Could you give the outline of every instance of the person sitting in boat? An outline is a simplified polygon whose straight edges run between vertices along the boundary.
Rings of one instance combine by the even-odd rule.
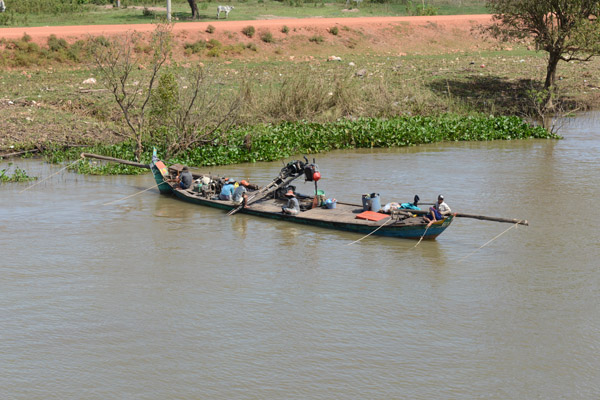
[[[183,189],[187,189],[191,187],[193,181],[193,177],[189,170],[188,166],[184,166],[181,173],[178,177],[177,179],[179,183],[179,186]]]
[[[299,214],[300,210],[299,202],[294,193],[291,189],[284,195],[288,198],[288,202],[286,206],[282,208],[282,212],[285,214],[291,215],[295,215]]]
[[[247,201],[248,195],[247,195],[249,183],[245,180],[241,180],[239,185],[234,191],[232,197],[232,201],[238,205],[244,205],[244,209],[247,205]]]
[[[219,199],[222,200],[231,201],[235,190],[235,185],[236,181],[233,179],[227,179],[219,195]]]
[[[451,213],[451,209],[444,201],[444,196],[440,194],[438,198],[437,204],[430,208],[430,212],[423,218],[428,222],[433,222],[444,219],[448,215]]]

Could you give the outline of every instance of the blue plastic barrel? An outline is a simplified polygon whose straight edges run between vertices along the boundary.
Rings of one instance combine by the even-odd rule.
[[[371,205],[370,210],[374,212],[378,212],[381,208],[381,206],[380,195],[377,193],[372,193],[371,196],[370,201]]]

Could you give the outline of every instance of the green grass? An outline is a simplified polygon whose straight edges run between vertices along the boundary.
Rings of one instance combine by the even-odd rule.
[[[267,0],[263,2],[256,0],[248,1],[229,1],[228,4],[235,5],[235,9],[230,13],[228,19],[235,20],[256,20],[274,16],[288,18],[325,17],[325,18],[371,16],[396,16],[411,15],[404,3],[373,3],[363,2],[359,10],[352,12],[344,12],[345,1],[341,1],[329,3],[292,3],[284,1]],[[76,12],[59,12],[23,13],[12,12],[9,7],[10,18],[5,15],[6,24],[10,26],[50,26],[73,25],[126,24],[152,23],[156,18],[162,18],[166,17],[166,11],[159,10],[144,14],[143,7],[163,7],[165,2],[147,1],[138,1],[129,7],[117,9],[111,7],[88,5],[80,6]],[[427,6],[433,7],[438,15],[467,14],[488,13],[481,1],[467,0],[460,3],[440,0],[427,1]],[[179,24],[191,20],[191,12],[187,2],[179,1],[172,1],[172,16]],[[216,3],[199,2],[200,21],[209,21],[216,20]]]

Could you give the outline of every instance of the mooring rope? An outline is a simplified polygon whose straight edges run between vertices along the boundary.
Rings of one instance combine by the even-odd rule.
[[[388,224],[389,222],[393,222],[394,220],[391,216],[386,222],[368,234],[357,240],[346,245],[351,245],[359,242],[368,237],[376,232],[384,226]]]
[[[519,224],[525,220],[519,220],[517,223],[507,229],[490,240],[475,250],[465,256],[457,262],[461,262],[472,255],[479,250],[498,238],[512,229],[518,227]]]
[[[102,204],[104,206],[112,204],[138,195],[147,191],[155,188],[159,186],[163,182],[156,184],[151,187],[148,188],[128,196],[112,201]]]
[[[72,163],[62,168],[56,172],[43,179],[28,187],[19,192],[20,193],[22,193],[27,190],[39,184],[56,175],[66,169],[79,162],[80,160],[78,159]]]
[[[425,231],[421,237],[420,238],[416,245],[413,248],[413,249],[417,247],[421,242],[426,234],[428,230],[431,225],[432,224],[428,224]]]

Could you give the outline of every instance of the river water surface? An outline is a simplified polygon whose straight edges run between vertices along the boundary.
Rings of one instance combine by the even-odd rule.
[[[159,194],[156,189],[107,205],[154,185],[152,176],[93,177],[64,172],[24,192],[29,183],[0,185],[0,399],[337,399],[585,399],[600,398],[600,242],[598,229],[600,184],[600,114],[588,114],[566,123],[561,132],[566,139],[440,144],[398,149],[333,152],[316,157],[323,176],[318,186],[331,198],[360,203],[362,193],[381,192],[382,202],[409,201],[417,193],[423,201],[433,201],[440,192],[454,211],[529,220],[530,227],[458,218],[435,242],[370,237],[353,244],[361,235],[283,223],[191,205]],[[279,172],[280,162],[212,168],[212,172],[264,185]],[[34,160],[11,160],[29,174],[45,178],[61,168]],[[310,194],[312,185],[299,183],[298,191]]]

